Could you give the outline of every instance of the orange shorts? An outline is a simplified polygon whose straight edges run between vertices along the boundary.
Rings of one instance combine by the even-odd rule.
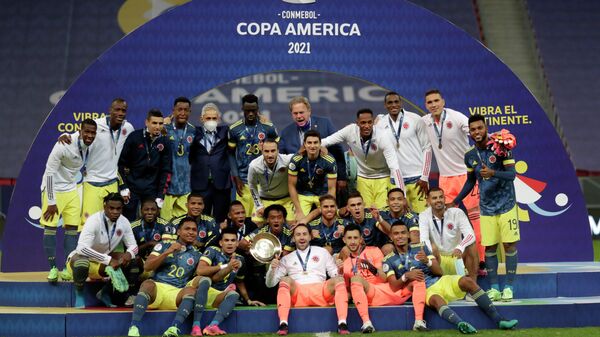
[[[462,189],[465,183],[467,178],[467,174],[456,176],[439,176],[439,187],[444,190],[445,202],[448,203],[452,202],[458,195]],[[463,203],[467,210],[479,207],[479,193],[478,184],[476,184],[472,191],[463,199]]]
[[[395,292],[390,288],[389,283],[379,283],[377,284],[370,284],[368,294],[367,292],[368,304],[371,306],[381,306],[396,305],[400,305],[404,303],[412,296],[412,292],[408,288],[404,288]]]
[[[313,306],[324,307],[328,306],[333,305],[334,301],[334,294],[330,294],[327,289],[326,282],[321,283],[301,284],[296,284],[296,291],[292,298],[292,307],[308,307]]]

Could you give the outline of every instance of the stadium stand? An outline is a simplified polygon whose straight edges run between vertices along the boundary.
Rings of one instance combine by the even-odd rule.
[[[596,156],[592,156],[600,142],[600,135],[597,131],[600,126],[599,120],[590,112],[596,109],[594,97],[600,94],[600,85],[597,80],[600,75],[600,68],[597,64],[597,56],[600,51],[600,3],[596,1],[540,0],[528,0],[527,4],[537,39],[541,56],[553,96],[556,109],[561,119],[561,123],[568,142],[574,164],[577,169],[600,171],[600,163]]]

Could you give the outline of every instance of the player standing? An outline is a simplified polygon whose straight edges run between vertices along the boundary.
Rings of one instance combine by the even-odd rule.
[[[279,137],[276,129],[272,123],[268,122],[264,122],[260,120],[258,97],[252,94],[249,94],[242,97],[242,107],[244,118],[232,124],[229,129],[229,139],[228,144],[230,151],[229,157],[232,175],[236,186],[237,199],[243,203],[248,216],[254,212],[254,206],[248,183],[248,168],[251,161],[260,156],[262,143],[265,139],[270,138],[279,141]]]
[[[353,153],[357,163],[358,172],[357,183],[357,189],[363,196],[366,207],[374,206],[382,209],[386,204],[386,194],[390,187],[390,176],[396,187],[403,188],[403,181],[396,153],[393,144],[393,138],[383,132],[379,132],[373,128],[373,112],[369,109],[360,109],[356,115],[356,122],[347,126],[322,140],[322,146],[328,147],[334,144],[345,142]]]
[[[174,100],[172,112],[172,120],[170,124],[165,124],[164,128],[171,147],[172,172],[164,202],[160,212],[161,218],[168,219],[184,215],[187,211],[186,207],[187,195],[191,192],[190,181],[190,158],[189,160],[190,148],[196,132],[194,126],[188,122],[191,111],[191,103],[189,99],[185,97],[179,97]]]
[[[513,282],[516,274],[518,262],[517,247],[520,236],[515,191],[513,182],[516,176],[515,162],[510,151],[504,156],[500,156],[493,152],[488,144],[488,130],[483,115],[474,115],[469,118],[469,134],[476,144],[465,155],[465,163],[468,173],[466,182],[460,193],[454,201],[455,204],[463,199],[474,187],[477,181],[479,185],[480,195],[482,245],[486,247],[486,266],[491,286],[488,295],[492,300],[512,301],[513,296]],[[505,253],[506,269],[506,283],[502,292],[500,294],[497,272],[498,265],[497,248],[498,242],[502,242]]]
[[[378,116],[376,127],[380,129],[385,133],[392,136],[394,148],[398,157],[400,169],[404,178],[404,191],[413,211],[420,213],[426,208],[426,194],[428,190],[428,180],[431,167],[431,153],[430,144],[426,134],[425,126],[420,116],[415,113],[404,110],[402,106],[402,100],[399,94],[395,92],[388,92],[384,97],[384,105],[389,114]]]
[[[62,215],[64,227],[64,252],[67,257],[77,246],[77,238],[81,212],[80,198],[77,189],[77,175],[85,165],[89,157],[89,147],[94,142],[97,132],[97,123],[90,119],[86,119],[81,124],[81,131],[77,134],[69,135],[69,142],[55,144],[46,162],[46,166],[41,185],[42,217],[39,224],[44,228],[43,239],[43,247],[51,270],[46,279],[50,282],[57,282],[59,273],[56,263],[56,236],[59,219]],[[59,274],[63,280],[71,280],[71,275],[66,268]]]
[[[445,102],[439,90],[435,89],[425,92],[425,106],[430,113],[421,117],[427,128],[427,133],[439,170],[439,186],[444,192],[446,204],[452,203],[459,193],[467,179],[467,168],[464,162],[464,154],[470,148],[468,138],[469,130],[467,117],[462,113],[445,107]],[[481,244],[480,213],[479,206],[479,192],[477,186],[462,200],[476,235],[477,250],[480,262],[479,268],[484,271],[485,249]]]

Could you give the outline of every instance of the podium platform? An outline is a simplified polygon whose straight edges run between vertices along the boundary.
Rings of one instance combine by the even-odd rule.
[[[114,309],[102,308],[95,298],[95,293],[101,284],[94,284],[86,289],[86,309],[73,309],[73,285],[69,281],[49,285],[45,280],[46,273],[32,272],[28,273],[0,273],[0,336],[126,336],[131,316],[131,309],[124,308]],[[508,303],[495,303],[504,317],[520,319],[519,328],[546,327],[571,327],[598,326],[600,314],[600,263],[580,262],[576,263],[536,263],[520,264],[515,285],[515,300]],[[255,333],[274,332],[278,324],[276,306],[271,306],[264,308],[238,307],[221,327],[229,333]],[[290,315],[290,332],[309,332],[336,331],[335,308],[294,308]],[[373,322],[378,331],[411,329],[414,318],[412,305],[406,304],[401,306],[379,307],[369,308]],[[160,335],[170,324],[174,316],[174,311],[148,311],[140,328],[143,335]],[[457,301],[450,304],[461,316],[469,321],[478,329],[493,329],[493,324],[473,302]],[[426,309],[425,317],[431,329],[452,329],[451,325],[442,320],[433,310]],[[350,306],[348,321],[350,331],[359,331],[361,323],[355,308]],[[214,310],[208,310],[203,317],[204,324],[208,323],[214,314]],[[182,332],[187,333],[192,328],[190,319]],[[479,282],[486,290],[489,282],[483,278]],[[499,272],[504,273],[502,264]],[[504,275],[499,275],[502,283]]]

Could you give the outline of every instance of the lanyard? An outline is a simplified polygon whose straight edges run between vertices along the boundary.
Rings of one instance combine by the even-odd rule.
[[[317,168],[317,163],[315,159],[315,161],[313,169],[311,171],[311,166],[310,161],[307,156],[307,166],[308,180],[309,178],[308,184],[311,189],[314,187],[314,180]]]
[[[185,148],[183,144],[183,140],[186,134],[187,134],[187,130],[188,124],[186,123],[185,127],[182,134],[179,138],[178,140],[177,153],[178,156],[184,156],[185,152]],[[173,126],[174,132],[176,137],[178,137],[177,127],[174,123]]]
[[[366,141],[363,141],[361,137],[361,147],[363,151],[365,156],[365,160],[366,160],[369,152],[372,138]]]
[[[149,132],[148,133],[146,129],[144,129],[144,147],[147,155],[148,163],[151,161],[150,150],[154,141],[160,137],[160,136],[157,137],[153,140]],[[145,136],[148,136],[148,139],[146,139],[147,137]],[[149,139],[149,143],[148,141]]]
[[[112,231],[109,235],[108,222],[106,216],[103,217],[104,221],[104,224],[108,239],[109,251],[109,252],[112,251],[111,248],[111,242],[116,230],[117,224],[115,220],[115,222],[112,229]]]
[[[488,165],[487,163],[481,155],[479,148],[478,149],[476,145],[475,147],[476,151],[481,164],[485,164],[487,167]],[[484,158],[485,156],[485,151],[486,151],[484,148],[483,152],[484,150]]]
[[[153,223],[152,226],[148,226],[151,228],[149,228],[150,232],[148,233],[146,231],[145,222],[143,219],[141,222],[141,226],[143,235],[142,235],[146,241],[151,241],[153,236],[152,234],[154,230],[155,227]],[[150,234],[150,237],[147,235]]]
[[[118,143],[121,133],[122,126],[123,124],[120,125],[118,131],[117,129],[117,134],[115,139],[114,132],[110,126],[110,121],[109,117],[106,117],[107,123],[107,124],[113,145],[114,145],[114,152],[116,156],[117,154],[117,147]]]
[[[404,115],[403,111],[400,115],[401,116],[399,121],[397,130],[394,128],[392,119],[388,115],[388,123],[396,140],[397,146],[399,146],[399,141],[402,129]]]
[[[271,175],[269,175],[270,170],[268,166],[263,160],[264,168],[264,176],[267,184],[266,187],[269,188],[270,186],[276,171],[278,162],[278,158],[277,157],[275,164],[274,162],[274,167]]]
[[[77,139],[79,140],[77,141],[79,153],[82,159],[83,165],[82,167],[85,169],[89,155],[89,147],[86,148],[85,156],[84,157],[83,149],[81,144],[81,140]]]
[[[337,230],[336,221],[334,220],[333,224],[329,227],[323,223],[323,231],[322,231],[325,237],[325,242],[326,244],[330,244],[330,242],[334,240],[332,240],[333,235],[336,231]]]
[[[245,125],[245,130],[248,135],[248,137],[252,144],[254,144],[255,139],[254,139],[256,135],[258,128],[258,121],[257,124],[253,127],[253,131],[251,134],[247,125]]]
[[[436,230],[440,236],[440,240],[442,241],[443,240],[444,222],[444,218],[441,219],[441,229],[437,222],[434,215],[432,215],[432,219]]]
[[[434,130],[438,139],[438,148],[441,149],[442,149],[442,136],[444,123],[446,116],[446,112],[444,108],[440,122],[440,127],[439,131],[437,125],[434,120],[433,122]]]
[[[307,271],[307,266],[311,252],[311,248],[309,248],[306,258],[306,262],[302,259],[298,250],[296,250],[296,254],[299,260],[302,267],[304,273],[308,272]]]

